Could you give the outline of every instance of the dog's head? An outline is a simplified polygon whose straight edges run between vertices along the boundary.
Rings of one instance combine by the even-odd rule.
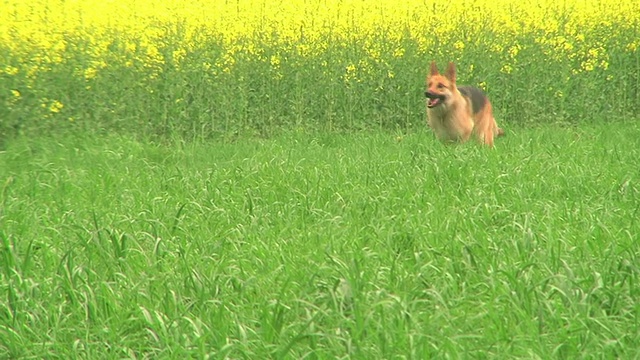
[[[428,108],[434,108],[447,102],[447,99],[450,99],[454,92],[456,87],[456,71],[455,64],[450,61],[445,75],[440,74],[437,68],[435,61],[432,61],[429,74],[427,77],[427,89],[425,93]]]

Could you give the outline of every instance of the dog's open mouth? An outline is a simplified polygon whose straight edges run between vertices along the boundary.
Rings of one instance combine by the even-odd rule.
[[[437,106],[441,104],[441,103],[445,101],[445,96],[440,94],[437,94],[427,91],[426,90],[425,95],[427,99],[427,106],[428,108],[432,108]]]

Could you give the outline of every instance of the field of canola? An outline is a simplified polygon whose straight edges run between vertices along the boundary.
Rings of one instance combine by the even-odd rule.
[[[409,1],[277,1],[251,0],[225,1],[64,1],[42,0],[28,2],[5,0],[0,18],[0,136],[73,128],[197,136],[244,131],[267,133],[280,126],[310,128],[404,128],[423,123],[424,113],[421,96],[427,65],[432,58],[442,63],[452,60],[458,63],[460,80],[484,87],[496,101],[498,116],[511,123],[621,119],[638,112],[640,61],[638,57],[640,6],[636,1],[546,1],[525,2],[510,0],[465,2]]]

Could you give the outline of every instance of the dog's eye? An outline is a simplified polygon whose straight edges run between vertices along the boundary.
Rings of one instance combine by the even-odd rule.
[[[446,86],[445,85],[441,83],[440,82],[437,86],[437,88],[442,89]]]

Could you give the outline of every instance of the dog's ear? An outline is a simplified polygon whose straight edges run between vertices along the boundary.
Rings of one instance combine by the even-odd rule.
[[[430,76],[438,75],[439,73],[438,69],[435,61],[432,61],[430,67]]]
[[[447,70],[445,75],[451,82],[455,84],[456,80],[456,68],[454,63],[453,62],[449,62]]]

